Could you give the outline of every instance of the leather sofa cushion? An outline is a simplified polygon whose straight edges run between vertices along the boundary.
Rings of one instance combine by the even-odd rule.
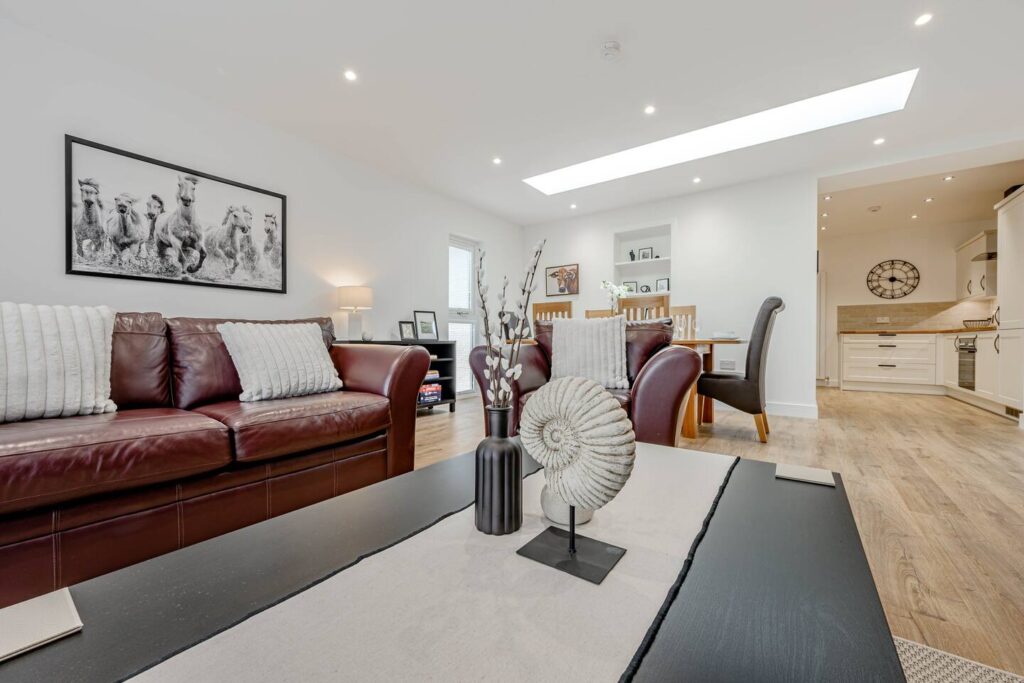
[[[111,398],[121,410],[144,407],[171,407],[169,355],[169,345],[166,333],[166,324],[160,313],[146,313],[118,313],[115,318],[112,342],[111,377]]]
[[[149,408],[98,415],[48,419],[0,425],[0,514],[18,511],[161,482],[171,481],[220,468],[231,463],[229,431],[222,424],[205,416],[171,408]]]
[[[199,407],[195,410],[224,424],[231,430],[235,459],[240,462],[255,462],[340,443],[386,429],[390,426],[390,402],[385,396],[345,390],[330,393],[255,402],[224,401]]]
[[[255,322],[273,324],[315,322],[322,328],[325,346],[329,348],[334,339],[333,322],[329,317],[297,320],[256,321],[203,318],[166,318],[169,334],[172,364],[174,405],[183,409],[188,409],[201,405],[237,399],[242,390],[238,375],[230,355],[217,330],[217,325],[224,322]]]
[[[630,385],[632,385],[643,366],[658,351],[670,344],[672,340],[672,323],[670,318],[644,321],[626,321],[626,351],[627,373]],[[550,363],[552,355],[552,321],[538,321],[534,323],[536,342],[542,348]]]
[[[627,415],[631,415],[632,402],[630,389],[606,389],[619,403],[622,408],[626,411]],[[519,400],[519,414],[521,415],[527,401],[536,391],[529,391],[520,395]]]

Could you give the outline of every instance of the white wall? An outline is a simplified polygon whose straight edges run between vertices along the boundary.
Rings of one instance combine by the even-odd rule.
[[[950,224],[911,229],[890,229],[843,235],[822,234],[819,241],[821,271],[825,274],[827,291],[825,328],[827,377],[832,385],[839,385],[839,343],[837,329],[837,307],[842,305],[883,304],[887,302],[870,293],[866,285],[866,277],[869,270],[880,262],[893,258],[909,261],[917,267],[921,276],[920,285],[909,295],[901,299],[899,303],[918,303],[954,301],[956,297],[955,248],[983,230],[996,228],[994,215],[991,221]]]
[[[284,133],[256,124],[186,93],[148,81],[145,77],[0,19],[0,89],[4,101],[0,140],[0,299],[32,303],[107,304],[119,310],[156,310],[165,314],[280,318],[325,314],[335,311],[335,285],[362,284],[374,287],[377,304],[364,323],[380,338],[393,337],[399,319],[409,319],[413,309],[436,310],[443,332],[447,315],[447,243],[450,232],[481,241],[489,251],[489,274],[497,280],[503,272],[518,273],[523,264],[521,228],[444,197],[397,180]],[[64,172],[63,135],[67,133],[288,195],[288,291],[285,295],[123,280],[64,274]]]
[[[816,176],[803,174],[779,177],[525,228],[527,245],[543,237],[548,240],[541,266],[580,263],[580,294],[574,298],[574,314],[581,316],[584,309],[606,308],[608,303],[600,281],[613,278],[614,232],[672,223],[671,304],[697,304],[702,334],[731,329],[747,338],[757,310],[766,297],[777,294],[786,302],[786,310],[779,315],[772,339],[768,366],[767,397],[769,413],[811,417],[818,416],[815,398],[815,320]],[[734,358],[742,371],[746,347],[721,346],[715,359]]]

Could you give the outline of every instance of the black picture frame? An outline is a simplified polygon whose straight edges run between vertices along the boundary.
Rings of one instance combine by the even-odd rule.
[[[75,136],[65,133],[65,274],[176,284],[234,289],[279,294],[287,294],[287,199],[286,195],[175,164]],[[77,269],[74,260],[75,245],[74,224],[75,188],[77,184],[74,169],[74,145],[79,145],[174,171],[183,174],[264,195],[280,201],[280,213],[278,227],[280,231],[280,287],[268,287],[211,281],[183,275],[179,278]]]
[[[402,341],[407,341],[416,340],[416,324],[412,321],[398,321],[399,331],[399,336]]]
[[[413,311],[414,324],[417,340],[425,340],[436,341],[440,340],[436,314],[434,311]],[[428,315],[433,331],[433,336],[427,336],[422,333],[422,326],[427,320]]]
[[[629,291],[629,292],[634,294],[638,292],[638,281],[624,281],[621,285]]]
[[[653,247],[647,247],[643,248],[640,248],[638,258],[640,260],[650,260],[654,258],[653,251]]]
[[[656,292],[670,292],[670,278],[660,278],[656,279],[655,288]],[[664,288],[662,285],[664,282]]]

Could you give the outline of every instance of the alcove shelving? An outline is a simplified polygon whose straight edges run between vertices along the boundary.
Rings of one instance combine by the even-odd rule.
[[[659,290],[657,281],[671,278],[671,225],[666,223],[616,232],[614,238],[614,275],[616,283],[621,285],[628,282],[636,283],[636,294],[667,293],[672,288]],[[651,258],[641,258],[641,254],[647,255],[645,250],[650,250]],[[642,291],[644,287],[648,287],[649,291]],[[629,257],[631,251],[634,258]]]

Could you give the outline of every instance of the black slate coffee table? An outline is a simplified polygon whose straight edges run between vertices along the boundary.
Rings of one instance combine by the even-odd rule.
[[[675,598],[668,604],[632,674],[637,681],[903,681],[904,676],[866,560],[840,476],[835,488],[774,479],[774,465],[741,459],[735,469]],[[387,547],[450,512],[470,504],[473,490],[473,455],[466,454],[74,586],[70,589],[85,625],[83,632],[0,665],[0,681],[109,681],[127,677],[231,625],[252,612],[282,600],[363,556]],[[528,456],[523,472],[530,473],[538,467]]]

